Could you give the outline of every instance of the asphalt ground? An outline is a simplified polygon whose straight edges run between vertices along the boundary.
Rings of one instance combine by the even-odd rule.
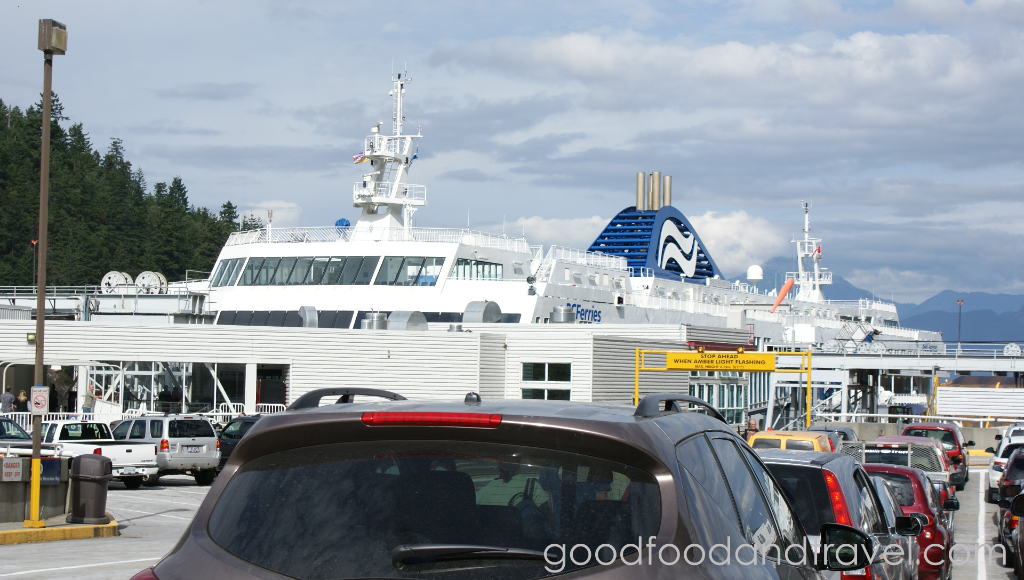
[[[162,477],[159,486],[128,490],[116,482],[111,482],[107,509],[118,521],[121,533],[120,537],[0,546],[0,578],[35,579],[128,580],[137,572],[153,564],[171,549],[181,536],[207,492],[208,487],[198,487],[189,476]],[[963,492],[958,492],[961,508],[954,518],[955,542],[964,548],[957,548],[956,560],[966,560],[953,566],[952,580],[1003,580],[1015,578],[1011,568],[1001,566],[998,560],[976,558],[979,537],[984,544],[993,545],[998,542],[996,522],[998,507],[984,502],[983,494],[986,486],[985,469],[972,469],[969,483]]]
[[[110,482],[107,510],[118,522],[121,536],[117,537],[0,546],[0,579],[25,579],[128,580],[139,571],[154,564],[174,546],[184,532],[209,488],[197,486],[191,476],[167,476],[161,478],[159,486],[128,490],[119,482]]]
[[[998,506],[984,502],[984,496],[987,486],[986,469],[971,469],[970,480],[964,490],[956,494],[962,506],[954,518],[954,539],[957,545],[964,546],[955,550],[954,559],[960,561],[970,559],[954,566],[952,576],[953,580],[1003,580],[1015,578],[1012,567],[1002,567],[1002,558],[977,558],[977,547],[981,537],[981,543],[989,546],[998,545],[998,529],[995,521],[998,516]]]

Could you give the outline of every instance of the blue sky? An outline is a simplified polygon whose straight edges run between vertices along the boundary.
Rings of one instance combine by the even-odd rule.
[[[610,216],[632,203],[635,171],[657,171],[673,176],[674,204],[693,220],[719,265],[731,273],[793,250],[789,241],[801,228],[800,200],[813,201],[812,227],[823,239],[824,264],[864,288],[905,301],[918,301],[944,288],[1023,293],[1024,117],[1020,105],[1024,79],[1024,1],[910,0],[848,3],[825,0],[781,0],[680,2],[359,3],[323,2],[0,2],[0,98],[23,107],[39,99],[42,57],[35,47],[36,19],[56,18],[69,28],[69,52],[55,61],[54,86],[70,118],[85,125],[98,149],[117,136],[150,185],[180,174],[195,204],[215,207],[228,198],[249,212],[274,211],[275,225],[321,226],[358,213],[351,205],[351,186],[363,169],[350,163],[371,125],[390,118],[390,75],[408,65],[407,127],[422,127],[424,137],[411,181],[427,185],[429,205],[415,216],[420,227],[461,227],[526,233],[531,242],[586,247]]]

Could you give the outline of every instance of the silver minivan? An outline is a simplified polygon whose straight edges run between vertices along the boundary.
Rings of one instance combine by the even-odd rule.
[[[112,434],[116,440],[137,440],[141,442],[150,442],[157,446],[157,457],[158,475],[147,478],[147,485],[155,485],[160,475],[191,474],[198,485],[209,485],[215,479],[220,459],[219,441],[210,421],[202,417],[194,415],[149,415],[123,421],[116,426]]]

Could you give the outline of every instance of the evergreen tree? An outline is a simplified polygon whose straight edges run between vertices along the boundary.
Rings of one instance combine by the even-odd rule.
[[[135,275],[144,270],[160,271],[171,281],[184,279],[187,270],[210,271],[227,237],[239,228],[237,207],[227,201],[218,213],[190,205],[187,188],[179,175],[170,184],[158,183],[149,192],[143,172],[127,161],[122,141],[113,138],[105,154],[96,151],[80,123],[63,128],[63,107],[56,95],[52,95],[47,279],[49,285],[75,285],[98,284],[105,272],[116,270]],[[34,254],[31,240],[37,236],[40,144],[43,118],[39,104],[23,110],[0,101],[0,285],[32,285]]]
[[[250,212],[242,221],[241,226],[241,230],[244,231],[263,229],[265,225],[261,218]]]

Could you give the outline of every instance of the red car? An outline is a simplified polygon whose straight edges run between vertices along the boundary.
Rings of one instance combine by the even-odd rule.
[[[967,457],[967,448],[975,445],[975,441],[965,441],[959,427],[951,423],[916,423],[905,426],[902,436],[928,437],[938,440],[942,445],[950,462],[954,467],[954,471],[964,475],[964,483],[956,486],[957,491],[962,491],[969,480],[969,473]]]
[[[880,464],[863,464],[864,469],[873,476],[878,476],[891,485],[897,497],[904,515],[922,514],[928,523],[922,520],[922,532],[916,537],[920,547],[919,576],[920,580],[938,580],[946,577],[949,565],[948,555],[952,545],[952,534],[943,523],[942,512],[959,510],[959,501],[955,498],[950,498],[941,503],[938,495],[923,471],[917,468]]]

